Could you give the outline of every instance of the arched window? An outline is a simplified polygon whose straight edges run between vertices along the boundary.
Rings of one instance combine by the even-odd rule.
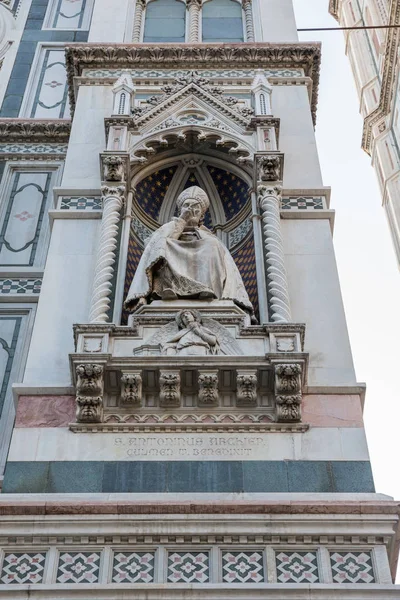
[[[202,13],[202,34],[203,42],[216,42],[220,41],[227,42],[244,42],[242,14],[242,6],[235,0],[209,0],[203,4]]]
[[[154,0],[148,3],[146,10],[144,33],[143,42],[185,42],[185,24],[186,6],[181,0]]]
[[[120,96],[120,98],[118,110],[118,114],[121,115],[125,113],[125,109],[126,95],[123,91]]]

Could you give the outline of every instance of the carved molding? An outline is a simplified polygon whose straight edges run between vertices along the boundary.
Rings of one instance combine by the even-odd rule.
[[[277,422],[301,422],[302,384],[302,368],[300,364],[292,363],[294,364],[279,364],[275,365],[275,394],[277,413]]]
[[[237,406],[255,406],[257,403],[257,385],[258,381],[257,376],[257,370],[247,371],[241,371],[237,370],[237,385],[236,400]]]
[[[262,43],[254,44],[224,44],[220,43],[195,45],[186,44],[128,45],[111,44],[107,45],[93,45],[89,44],[66,47],[66,65],[68,78],[71,108],[72,112],[75,105],[74,77],[81,76],[84,69],[91,68],[114,68],[123,69],[136,67],[154,69],[155,64],[164,69],[238,68],[244,66],[258,68],[304,68],[305,76],[311,78],[313,82],[312,90],[311,109],[315,121],[317,104],[321,53],[320,43],[297,43],[275,44]]]
[[[132,40],[133,43],[138,43],[141,41],[141,37],[143,18],[144,12],[146,8],[146,0],[136,0],[136,4],[135,11],[133,31]]]
[[[71,131],[71,120],[65,120],[46,121],[17,119],[0,119],[0,143],[11,143],[15,142],[32,143],[49,142],[68,143]]]
[[[373,137],[373,127],[378,124],[380,120],[384,118],[390,113],[394,89],[397,79],[398,65],[398,54],[400,43],[400,0],[392,0],[391,5],[388,24],[392,27],[387,28],[385,54],[383,64],[383,68],[380,98],[377,108],[368,115],[364,120],[362,142],[363,149],[369,154],[371,154]]]
[[[263,234],[265,251],[265,263],[267,275],[268,296],[270,315],[271,320],[276,323],[291,322],[291,316],[289,291],[285,266],[285,260],[280,218],[281,196],[282,189],[278,186],[270,187],[260,186],[258,189],[258,197],[261,213]]]
[[[214,405],[218,405],[218,371],[200,371],[198,380],[199,388],[199,396],[198,394],[199,405],[207,406]]]
[[[160,371],[160,407],[180,407],[181,397],[180,386],[181,380],[179,371]]]
[[[112,280],[114,272],[119,224],[125,189],[124,186],[115,187],[103,186],[102,190],[103,212],[100,235],[100,239],[98,248],[89,318],[89,323],[105,323],[109,320],[110,297],[112,290]]]
[[[104,384],[103,375],[104,369],[102,365],[96,364],[81,364],[76,367],[76,375],[77,379],[76,388],[76,417],[78,423],[98,423],[103,421],[103,402]]]
[[[121,377],[121,406],[131,406],[140,407],[142,404],[142,378],[141,371],[135,371],[137,372],[123,373]]]
[[[242,6],[244,13],[245,17],[246,35],[246,42],[255,42],[254,24],[252,0],[242,0]]]
[[[329,3],[329,11],[332,16],[338,20],[339,18],[339,6],[340,0],[330,0]]]

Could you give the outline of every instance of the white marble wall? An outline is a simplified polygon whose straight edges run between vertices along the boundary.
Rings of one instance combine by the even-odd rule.
[[[292,0],[253,0],[254,8],[256,32],[256,40],[275,43],[280,42],[292,42],[298,40],[297,29]]]
[[[135,0],[118,0],[118,5],[114,6],[110,0],[95,0],[95,4],[93,12],[92,19],[88,41],[93,43],[98,42],[117,43],[130,42],[132,38],[133,22],[132,18]]]
[[[309,385],[323,386],[328,385],[354,385],[356,381],[338,275],[329,220],[287,220],[281,220],[284,235],[285,255],[292,310],[293,321],[306,323],[306,336],[305,351],[310,352],[310,360],[308,381]]]

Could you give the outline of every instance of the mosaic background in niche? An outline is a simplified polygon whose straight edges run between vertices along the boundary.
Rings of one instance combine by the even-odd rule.
[[[208,170],[213,180],[221,200],[227,221],[233,218],[245,205],[249,198],[249,187],[243,180],[231,172],[211,166],[207,166]]]
[[[254,237],[252,233],[248,239],[236,252],[232,252],[232,256],[238,268],[243,280],[246,289],[253,306],[256,317],[258,318],[259,314],[258,294],[257,281],[255,255]]]
[[[132,227],[131,228],[128,249],[127,262],[126,273],[124,287],[124,301],[127,296],[132,280],[141,257],[143,252],[143,246],[140,245],[137,240]],[[125,326],[128,322],[129,312],[123,309],[121,319],[121,324]]]
[[[139,182],[136,187],[136,200],[143,211],[155,220],[158,220],[162,204],[170,184],[177,170],[177,165],[157,171],[148,176]]]

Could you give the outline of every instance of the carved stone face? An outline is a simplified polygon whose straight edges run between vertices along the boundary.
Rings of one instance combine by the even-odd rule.
[[[203,215],[201,203],[197,199],[193,198],[187,198],[183,203],[181,209],[180,217],[184,219],[188,224],[194,226],[198,225]]]
[[[190,311],[187,311],[182,314],[181,319],[184,325],[187,326],[196,320],[194,316]]]

